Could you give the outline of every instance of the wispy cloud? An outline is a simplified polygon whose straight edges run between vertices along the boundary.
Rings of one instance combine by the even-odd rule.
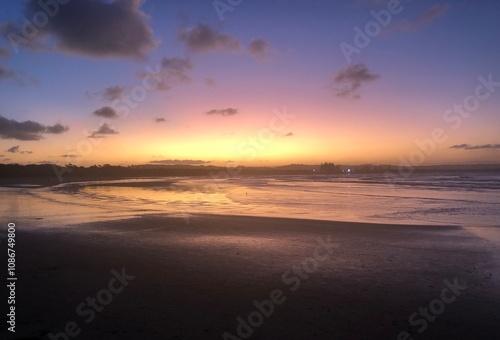
[[[194,68],[194,65],[189,58],[172,57],[174,58],[163,58],[154,73],[137,72],[137,76],[142,79],[148,76],[153,77],[155,81],[153,86],[157,90],[165,91],[170,90],[173,86],[190,83],[193,79],[189,76],[189,72]]]
[[[107,88],[100,93],[100,94],[104,100],[113,101],[119,99],[124,95],[127,90],[127,87],[119,86],[113,86]]]
[[[34,153],[31,151],[22,151],[21,152],[19,144],[6,150],[7,152],[12,153],[30,154]]]
[[[476,145],[464,144],[460,144],[458,145],[454,145],[449,148],[453,149],[472,150],[493,150],[500,149],[500,144],[492,144]]]
[[[402,20],[398,22],[398,26],[401,30],[408,31],[414,31],[423,26],[430,24],[439,18],[443,16],[449,12],[451,8],[451,4],[434,4],[425,12],[423,14],[412,20]]]
[[[92,131],[89,137],[94,138],[102,138],[106,136],[107,135],[115,135],[119,133],[119,132],[113,129],[109,124],[105,123],[104,124],[100,126],[98,130]]]
[[[59,157],[66,158],[77,158],[82,157],[78,154],[62,154],[64,155],[60,155]]]
[[[160,117],[161,118],[156,118],[155,121],[156,123],[160,123],[168,121],[164,118]]]
[[[8,58],[10,55],[10,53],[8,49],[2,46],[0,46],[0,58]]]
[[[238,110],[234,108],[227,108],[225,109],[213,109],[209,111],[206,112],[207,115],[216,115],[229,116],[236,115],[238,112]]]
[[[354,99],[360,98],[358,92],[361,87],[363,83],[371,82],[376,80],[380,78],[380,76],[371,72],[364,64],[360,63],[360,64],[351,65],[344,68],[335,74],[332,78],[332,86],[334,89],[336,97],[346,98],[350,97]]]
[[[115,109],[111,107],[105,106],[107,107],[103,107],[93,112],[93,115],[104,118],[113,119],[115,119],[119,117]]]
[[[174,159],[167,159],[163,160],[159,160],[151,161],[149,163],[153,164],[172,165],[201,165],[210,163],[210,161],[196,160],[192,160],[186,159],[182,160]]]
[[[24,87],[30,84],[36,84],[38,81],[34,78],[30,78],[26,80],[22,73],[0,65],[0,81],[5,80],[10,80],[13,84]]]
[[[227,52],[238,52],[241,48],[241,44],[236,38],[230,35],[217,32],[215,29],[206,24],[199,24],[198,26],[179,30],[177,34],[177,38],[180,42],[184,43],[191,52],[198,53],[202,53],[218,51]]]
[[[1,66],[0,67],[0,80],[9,78],[11,79],[15,77],[16,76],[15,72],[8,68]]]
[[[248,47],[251,56],[255,59],[259,61],[263,61],[267,59],[269,56],[270,51],[271,53],[272,48],[271,44],[266,40],[261,38],[253,38],[250,43]]]
[[[212,78],[208,77],[204,79],[205,85],[210,86],[214,86],[216,85],[216,81]]]
[[[59,123],[51,126],[47,126],[30,120],[22,122],[19,122],[12,119],[8,119],[0,115],[0,138],[5,139],[14,139],[26,141],[29,140],[39,140],[43,138],[43,134],[60,134],[66,132],[70,128]]]

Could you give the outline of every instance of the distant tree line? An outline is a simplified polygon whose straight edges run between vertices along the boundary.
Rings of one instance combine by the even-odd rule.
[[[326,162],[320,164],[320,173],[340,173],[341,171],[340,166],[337,165],[337,167],[334,163],[330,163]]]

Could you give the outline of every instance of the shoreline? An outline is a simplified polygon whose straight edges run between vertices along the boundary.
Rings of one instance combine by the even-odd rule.
[[[500,288],[495,246],[457,226],[413,226],[216,215],[195,215],[187,225],[183,219],[155,214],[122,220],[81,224],[62,229],[23,230],[19,221],[16,248],[19,271],[18,326],[17,338],[27,337],[46,339],[49,332],[62,332],[68,321],[75,321],[81,329],[80,339],[166,339],[220,339],[227,332],[237,336],[238,316],[245,320],[256,308],[253,303],[271,299],[270,293],[280,289],[286,299],[282,304],[275,304],[273,313],[254,328],[250,339],[269,338],[365,339],[370,338],[396,338],[400,332],[407,331],[416,339],[449,339],[490,338],[500,332],[497,313],[500,303]],[[440,296],[446,279],[453,283],[454,277],[469,287],[432,322],[421,335],[407,322],[410,315]],[[114,269],[119,272],[123,269],[134,279],[88,323],[75,311],[78,305],[107,287]],[[313,258],[318,246],[318,239],[329,242],[336,244],[331,253],[321,250],[321,255],[327,257],[310,273],[293,274],[293,268],[303,266],[307,258]],[[300,286],[292,291],[298,279]]]

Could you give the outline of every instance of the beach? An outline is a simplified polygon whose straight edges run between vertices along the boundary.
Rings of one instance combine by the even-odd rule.
[[[48,339],[53,338],[108,339],[384,339],[485,339],[492,339],[500,333],[500,293],[498,244],[480,237],[463,227],[394,225],[219,215],[192,215],[189,220],[158,214],[73,225],[68,220],[68,228],[23,228],[23,224],[37,224],[34,220],[17,221],[16,256],[18,270],[15,337],[8,333],[8,339]],[[421,307],[429,309],[428,316],[414,315],[412,326],[408,320]],[[0,332],[7,334],[4,323]]]

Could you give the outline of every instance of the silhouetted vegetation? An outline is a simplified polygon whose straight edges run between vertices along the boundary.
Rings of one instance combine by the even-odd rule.
[[[275,167],[246,167],[242,166],[231,168],[201,165],[197,166],[187,165],[154,165],[150,164],[129,166],[95,165],[88,167],[78,166],[69,164],[63,167],[51,164],[31,164],[27,165],[11,164],[0,164],[0,185],[6,185],[27,183],[47,186],[70,182],[95,180],[154,177],[185,176],[206,176],[212,178],[221,179],[242,176],[268,176],[291,175],[326,175],[343,176],[347,174],[400,174],[398,166],[388,165],[368,165],[348,166],[325,162],[319,165],[294,164]],[[424,166],[415,167],[413,173],[429,173],[500,172],[500,165],[492,164],[488,165],[458,165]]]

